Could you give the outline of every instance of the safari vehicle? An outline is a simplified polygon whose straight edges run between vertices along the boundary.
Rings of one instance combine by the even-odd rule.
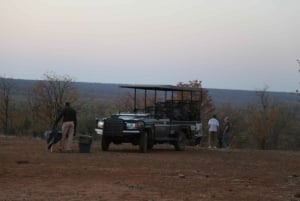
[[[119,113],[105,119],[97,121],[97,128],[95,129],[98,134],[102,134],[101,146],[103,151],[108,151],[109,147],[111,143],[117,144],[128,143],[139,146],[139,150],[144,153],[153,148],[157,144],[168,143],[174,146],[175,150],[180,151],[184,150],[188,140],[198,137],[199,139],[202,135],[202,125],[200,119],[200,109],[202,94],[201,88],[180,87],[169,85],[120,85],[121,88],[134,89],[133,112]],[[137,108],[137,95],[144,95],[144,108]],[[150,107],[147,103],[147,95],[149,95],[149,90],[154,100]],[[162,101],[158,101],[157,99],[165,99]]]

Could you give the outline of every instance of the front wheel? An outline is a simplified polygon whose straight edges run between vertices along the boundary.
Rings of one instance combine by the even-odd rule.
[[[183,132],[179,132],[177,136],[177,138],[174,145],[176,151],[181,151],[185,150],[186,142],[186,138],[184,133]]]
[[[108,151],[110,143],[110,141],[108,137],[104,136],[102,136],[101,144],[103,152],[104,151]]]
[[[139,149],[141,153],[146,153],[147,151],[147,147],[148,133],[145,131],[141,133],[139,141]]]

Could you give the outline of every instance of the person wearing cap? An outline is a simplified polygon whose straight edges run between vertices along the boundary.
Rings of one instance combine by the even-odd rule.
[[[77,122],[76,111],[71,107],[69,102],[67,102],[66,101],[65,106],[60,114],[57,118],[54,124],[54,128],[56,128],[58,123],[61,119],[63,119],[62,130],[62,138],[60,142],[60,151],[66,150],[67,152],[71,152],[72,150],[72,146],[73,136],[74,136],[77,124]],[[67,145],[65,150],[65,142],[67,138]]]

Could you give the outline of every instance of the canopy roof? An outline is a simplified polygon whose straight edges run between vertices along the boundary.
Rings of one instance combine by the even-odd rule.
[[[151,85],[133,84],[120,84],[122,85],[118,85],[122,88],[128,88],[137,89],[148,90],[165,91],[174,91],[191,92],[201,92],[202,90],[201,88],[189,87],[182,87],[170,85]]]

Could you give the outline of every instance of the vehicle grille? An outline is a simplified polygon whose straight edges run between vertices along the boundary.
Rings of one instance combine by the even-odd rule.
[[[119,136],[122,135],[122,131],[124,126],[124,123],[122,119],[114,118],[108,118],[110,119],[106,119],[104,122],[103,135],[115,136]]]

